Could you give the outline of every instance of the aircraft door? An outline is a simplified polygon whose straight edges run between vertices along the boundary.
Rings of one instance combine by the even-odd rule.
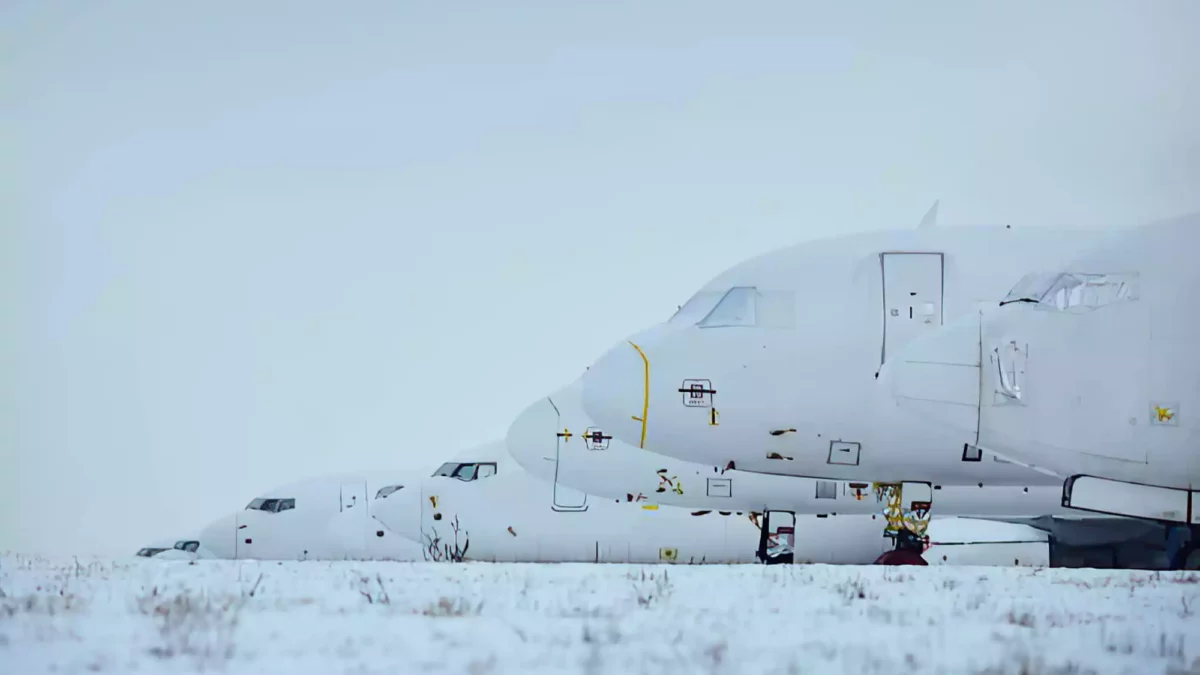
[[[234,535],[235,550],[234,548],[235,559],[254,559],[258,550],[254,543],[254,535],[257,528],[251,527],[253,513],[244,510],[237,513]]]
[[[883,292],[884,330],[881,363],[885,362],[897,351],[914,338],[928,331],[937,330],[943,323],[943,279],[944,257],[942,253],[881,253]]]
[[[243,536],[242,534],[244,525],[242,521],[242,517],[241,512],[238,512],[235,517],[233,536],[234,538],[234,559],[242,559],[242,551],[241,547],[243,542]]]
[[[341,484],[340,497],[341,501],[340,512],[344,512],[354,509],[366,510],[366,484],[362,481],[356,482],[349,482]]]
[[[758,557],[766,564],[789,564],[794,562],[795,536],[796,519],[794,512],[786,511],[766,511],[763,516],[759,552]]]
[[[555,435],[555,478],[553,488],[552,509],[561,512],[582,512],[588,509],[586,493],[566,485],[560,482],[560,475],[566,475],[565,461],[568,461],[572,448],[567,445],[574,442],[577,446],[576,450],[583,448],[584,440],[580,435],[581,430],[573,431],[564,427],[560,427],[560,415],[551,398],[547,398],[548,408],[548,418],[551,410],[554,423],[553,427]]]

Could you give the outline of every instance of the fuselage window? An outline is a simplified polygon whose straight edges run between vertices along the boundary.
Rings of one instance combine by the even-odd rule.
[[[403,489],[404,485],[393,485],[381,488],[376,494],[375,499],[385,498],[397,491]]]

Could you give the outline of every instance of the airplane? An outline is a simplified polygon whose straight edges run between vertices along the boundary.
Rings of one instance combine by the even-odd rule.
[[[885,367],[880,380],[901,412],[932,431],[944,432],[945,442],[988,452],[1048,473],[1060,482],[1062,505],[1078,511],[1120,515],[1170,525],[1176,538],[1171,568],[1200,568],[1197,546],[1200,541],[1200,428],[1190,414],[1200,403],[1200,318],[1200,268],[1193,259],[1200,246],[1200,212],[1136,227],[1056,266],[1034,267],[1004,294],[998,292],[988,305],[910,343]]]
[[[1023,485],[1031,471],[1013,464],[987,463],[988,474],[980,478],[978,467],[960,464],[961,448],[930,442],[922,427],[900,416],[882,423],[875,405],[882,402],[876,377],[884,361],[908,342],[1009,289],[1012,269],[1051,265],[1084,245],[1112,235],[1101,230],[989,227],[902,229],[834,237],[791,246],[741,262],[704,285],[669,319],[617,343],[583,374],[583,407],[588,416],[609,435],[639,448],[684,460],[749,472],[845,480],[902,482],[912,480],[959,484]]]
[[[290,560],[379,559],[448,562],[477,561],[708,564],[758,563],[761,544],[796,561],[837,564],[867,564],[888,548],[871,516],[844,516],[837,520],[813,518],[809,526],[763,533],[758,515],[747,511],[693,515],[690,510],[653,504],[600,499],[558,486],[556,507],[556,486],[524,470],[507,451],[504,441],[495,441],[461,453],[432,472],[362,472],[309,479],[276,489],[251,501],[246,510],[219,519],[200,533],[201,545],[219,558]],[[955,564],[965,557],[956,549],[938,564]],[[357,509],[374,493],[366,510]],[[1035,551],[1026,558],[1037,561]]]
[[[760,541],[756,556],[768,563],[788,562],[786,547],[769,554],[769,539],[783,539],[782,532],[790,533],[847,526],[857,533],[863,522],[874,522],[872,533],[876,540],[897,536],[903,527],[928,536],[923,558],[949,564],[1039,564],[1051,566],[1157,566],[1162,532],[1152,525],[1113,518],[1078,517],[1060,505],[1060,484],[1038,472],[1025,469],[1026,485],[933,485],[939,516],[957,516],[933,518],[928,508],[918,515],[896,505],[901,491],[888,492],[889,486],[870,481],[851,481],[755,473],[678,460],[634,447],[610,436],[588,418],[581,404],[582,378],[527,407],[511,424],[504,442],[515,461],[536,477],[555,486],[547,496],[554,509],[567,510],[591,497],[628,503],[684,508],[696,516],[742,511],[761,514],[757,520],[767,534]],[[835,533],[832,540],[860,534]]]
[[[363,471],[337,474],[295,482],[278,487],[253,499],[242,509],[220,518],[203,528],[199,538],[202,547],[220,559],[295,560],[335,560],[358,559],[410,561],[422,559],[417,541],[393,533],[374,517],[379,506],[420,482],[421,472],[403,471]]]
[[[963,464],[963,456],[982,457],[886,407],[890,400],[876,380],[884,362],[911,340],[1005,292],[1011,284],[1011,269],[1047,267],[1083,248],[1113,238],[1121,229],[1091,230],[1003,226],[885,231],[829,238],[796,245],[750,259],[722,273],[704,286],[666,322],[642,331],[612,348],[583,374],[583,407],[592,423],[612,438],[661,455],[721,468],[757,473],[898,485],[907,506],[930,504],[933,484],[1005,486],[1047,485],[1027,467],[993,456],[990,462]]]

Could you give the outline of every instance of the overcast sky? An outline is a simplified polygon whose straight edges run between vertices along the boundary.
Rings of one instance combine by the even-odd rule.
[[[769,249],[836,232],[914,226],[937,197],[943,224],[1132,224],[1200,208],[1200,2],[1114,0],[967,2],[352,2],[133,2],[10,0],[0,4],[0,127],[4,181],[0,181],[0,550],[129,554],[152,539],[190,532],[270,487],[309,476],[356,469],[423,466],[504,434],[510,420],[530,402],[573,379],[611,344],[670,313],[719,270]]]

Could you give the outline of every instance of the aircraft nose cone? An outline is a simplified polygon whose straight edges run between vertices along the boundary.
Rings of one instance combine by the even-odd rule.
[[[644,351],[633,343],[625,341],[612,349],[591,366],[582,379],[582,404],[585,414],[614,438],[639,448],[645,447],[649,410],[650,362]]]
[[[421,529],[421,483],[414,483],[389,494],[386,498],[376,500],[373,510],[374,517],[388,529],[396,535],[417,543],[422,544]]]
[[[235,543],[237,535],[237,514],[229,514],[215,521],[207,526],[201,531],[199,539],[200,545],[216,558],[223,559],[236,559]]]
[[[549,398],[541,398],[521,412],[510,426],[506,436],[506,446],[515,461],[527,471],[541,479],[553,481],[555,468],[557,444],[557,434],[567,432],[559,428],[559,413]],[[571,430],[578,433],[582,430]]]
[[[980,343],[980,311],[972,311],[937,330],[915,339],[895,354],[881,369],[879,380],[881,394],[890,401],[901,417],[917,420],[927,429],[949,433],[962,442],[974,443],[978,426],[981,380]]]

